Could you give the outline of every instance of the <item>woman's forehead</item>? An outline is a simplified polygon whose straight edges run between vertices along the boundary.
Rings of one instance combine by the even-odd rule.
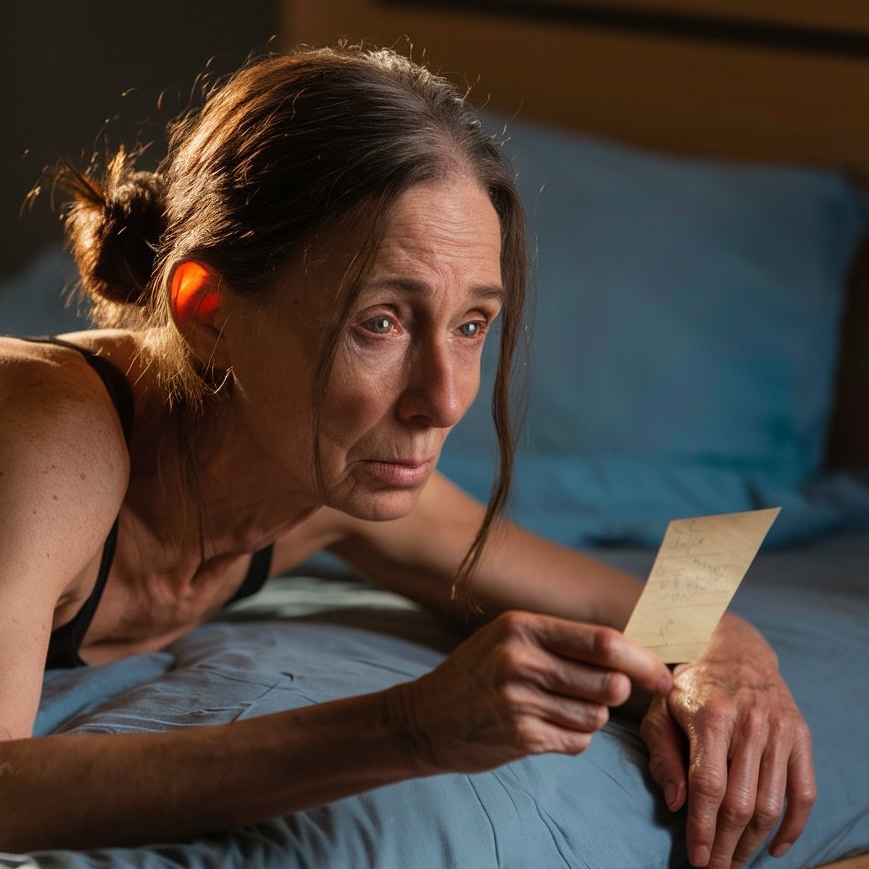
[[[472,178],[452,178],[441,181],[420,183],[409,188],[394,201],[385,214],[370,203],[353,210],[331,226],[322,228],[310,237],[298,255],[292,259],[279,281],[284,288],[308,286],[326,309],[336,309],[357,286],[360,279],[378,279],[389,273],[394,277],[412,279],[418,273],[447,263],[470,270],[476,284],[501,287],[500,263],[501,231],[499,218],[485,190]]]
[[[372,272],[393,271],[412,274],[459,269],[476,282],[497,285],[501,284],[500,265],[501,233],[498,217],[486,193],[477,185],[457,181],[428,185],[416,185],[397,200],[389,215],[373,257]]]

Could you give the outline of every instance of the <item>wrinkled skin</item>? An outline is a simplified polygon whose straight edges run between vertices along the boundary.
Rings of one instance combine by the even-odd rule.
[[[481,772],[528,755],[546,752],[577,754],[587,749],[593,734],[607,722],[610,708],[627,701],[633,681],[654,692],[666,692],[672,685],[670,674],[658,658],[611,628],[522,612],[508,612],[476,632],[433,672],[395,689],[395,701],[406,718],[424,772]]]
[[[768,848],[774,856],[782,856],[801,833],[816,798],[809,729],[779,673],[773,652],[758,656],[765,648],[755,631],[742,621],[727,616],[698,662],[676,668],[674,690],[666,697],[654,697],[642,723],[642,733],[650,751],[650,773],[663,790],[668,807],[675,812],[688,802],[687,847],[691,864],[716,869],[742,865],[778,826]]]

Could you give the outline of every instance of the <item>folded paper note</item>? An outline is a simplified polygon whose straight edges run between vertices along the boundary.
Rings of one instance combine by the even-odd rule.
[[[643,591],[623,633],[639,644],[654,651],[668,664],[691,662],[700,655],[746,573],[780,508],[768,509],[670,521]]]

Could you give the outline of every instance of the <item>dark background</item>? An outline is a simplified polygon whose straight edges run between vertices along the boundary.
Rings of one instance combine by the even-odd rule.
[[[113,147],[121,142],[156,141],[148,156],[156,160],[162,153],[164,123],[188,105],[198,76],[208,69],[211,75],[228,74],[254,52],[265,50],[279,29],[279,0],[154,0],[145,3],[123,0],[28,0],[5,5],[1,16],[4,47],[0,61],[0,278],[17,273],[37,251],[62,241],[61,227],[48,195],[39,195],[31,206],[25,206],[28,193],[41,179],[44,168],[65,156],[87,161],[95,151],[104,152],[103,139]]]

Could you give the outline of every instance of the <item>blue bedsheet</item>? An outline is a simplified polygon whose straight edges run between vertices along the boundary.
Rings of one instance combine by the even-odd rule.
[[[325,869],[461,869],[580,867],[591,869],[676,869],[685,865],[682,815],[667,812],[646,772],[646,754],[635,725],[616,716],[579,757],[541,756],[477,776],[447,775],[393,785],[321,808],[190,842],[88,852],[50,851],[34,855],[44,867],[136,869]],[[341,585],[298,579],[278,582],[264,597],[179,641],[167,651],[82,671],[49,673],[38,723],[40,732],[117,732],[229,721],[375,689],[421,674],[437,663],[456,637],[426,614],[352,583]],[[869,637],[869,536],[844,535],[800,549],[761,554],[733,604],[763,629],[780,654],[783,669],[813,729],[820,797],[804,837],[779,861],[760,853],[750,865],[756,869],[799,869],[869,849],[869,750],[866,745],[869,696],[865,672]],[[647,572],[653,553],[639,549],[603,551],[600,555],[642,576]]]

